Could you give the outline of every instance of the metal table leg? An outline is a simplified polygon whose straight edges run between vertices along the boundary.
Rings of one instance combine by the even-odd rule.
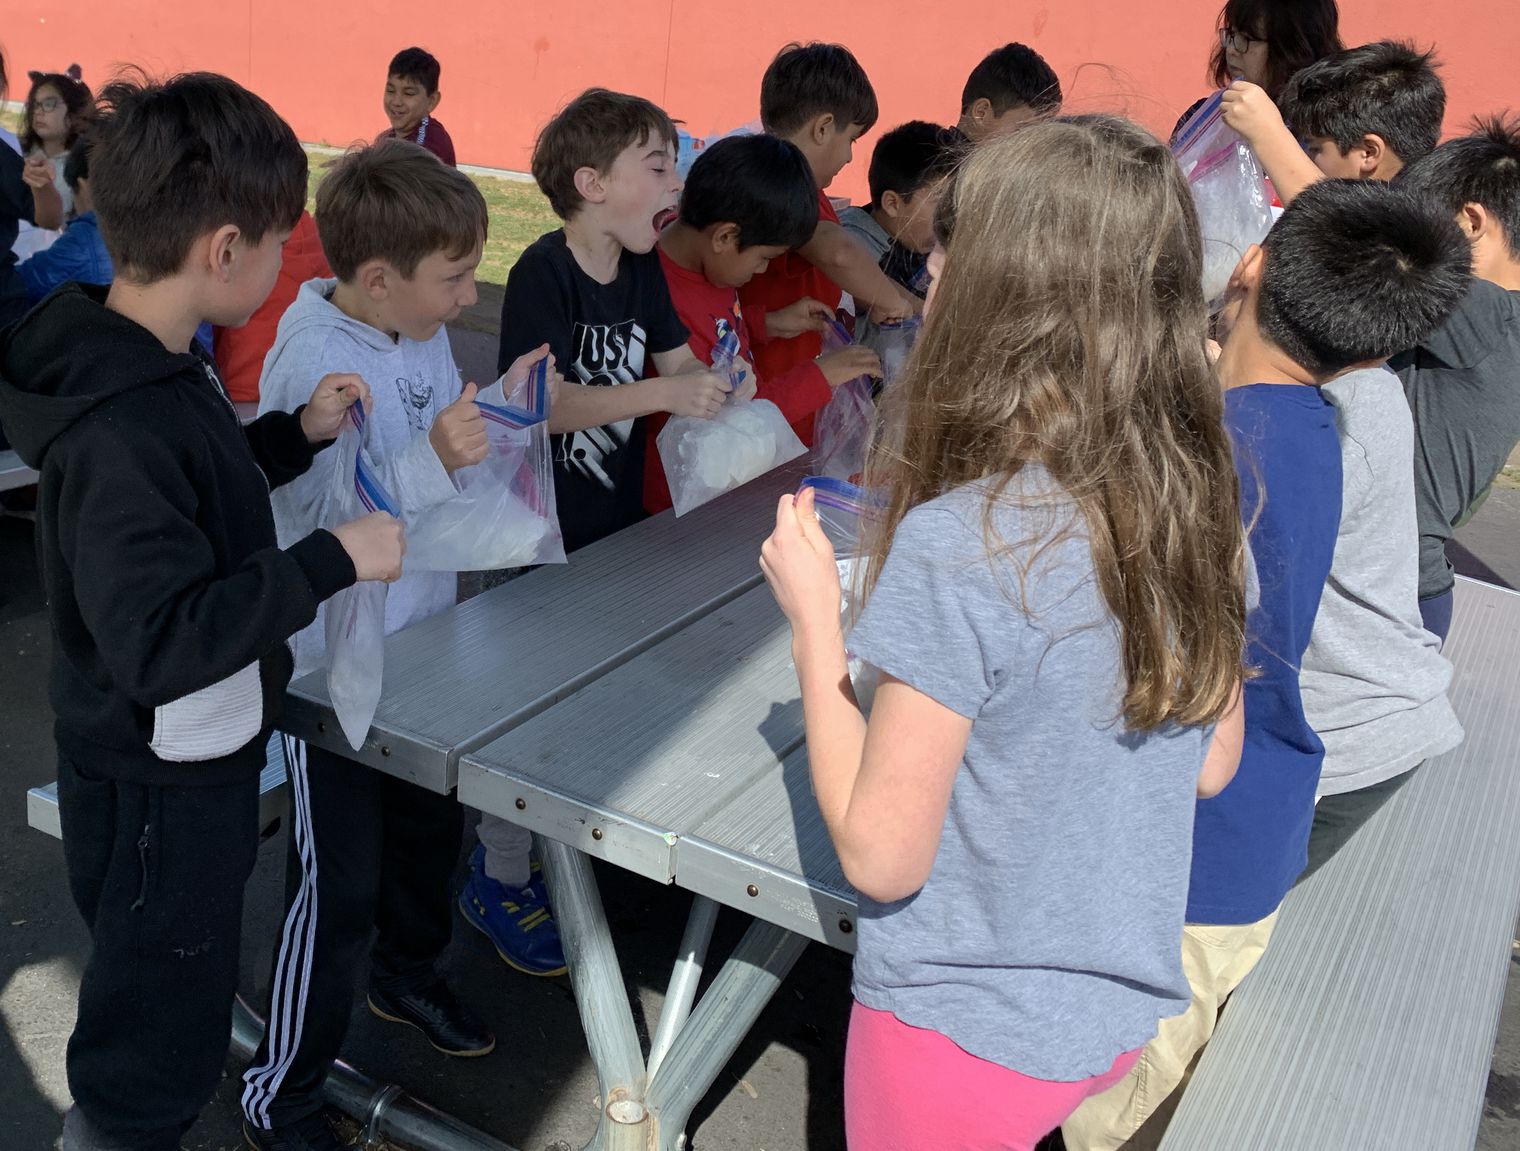
[[[702,896],[695,896],[652,1044],[647,1065],[647,1077],[652,1080],[679,1032],[684,1026],[692,1010],[719,908],[717,902]]]

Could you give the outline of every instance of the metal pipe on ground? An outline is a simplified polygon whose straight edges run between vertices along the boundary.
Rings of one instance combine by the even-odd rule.
[[[323,1095],[327,1102],[362,1124],[361,1147],[376,1147],[382,1138],[419,1151],[518,1151],[411,1096],[397,1085],[382,1085],[342,1061],[335,1061],[323,1085]],[[266,1028],[263,1020],[239,995],[233,1004],[232,1049],[244,1058],[252,1058]]]

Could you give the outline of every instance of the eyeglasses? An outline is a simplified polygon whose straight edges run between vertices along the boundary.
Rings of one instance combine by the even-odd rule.
[[[48,97],[37,101],[35,105],[35,109],[46,113],[53,112],[64,106],[64,102],[61,98],[55,97]]]
[[[1220,29],[1220,38],[1222,47],[1241,55],[1247,52],[1253,43],[1265,43],[1264,39],[1252,37],[1227,26]]]

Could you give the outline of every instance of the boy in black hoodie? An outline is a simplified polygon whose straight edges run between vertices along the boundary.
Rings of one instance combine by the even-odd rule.
[[[326,376],[296,413],[270,413],[243,429],[209,359],[191,344],[198,324],[240,325],[262,303],[280,271],[280,248],[304,206],[307,162],[291,130],[265,102],[223,77],[196,73],[161,84],[119,85],[102,96],[107,110],[92,159],[98,178],[97,214],[118,278],[108,290],[66,284],[0,336],[0,414],[22,458],[40,472],[36,539],[55,640],[49,695],[56,715],[60,812],[70,890],[93,938],[66,1063],[74,1105],[64,1120],[63,1151],[172,1151],[214,1091],[226,1055],[238,968],[243,886],[256,854],[258,781],[268,737],[292,669],[286,639],[313,619],[318,603],[359,579],[394,579],[404,548],[399,524],[380,513],[310,536],[278,549],[268,491],[302,473],[367,390],[358,376]]]

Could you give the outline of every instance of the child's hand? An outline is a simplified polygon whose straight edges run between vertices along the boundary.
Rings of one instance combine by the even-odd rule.
[[[738,383],[729,394],[728,400],[742,402],[751,400],[757,395],[758,379],[758,374],[748,362],[741,358],[735,358],[734,365]]]
[[[712,371],[700,371],[662,378],[666,391],[663,409],[672,415],[709,419],[716,416],[729,395],[729,385],[727,380]]]
[[[488,442],[484,419],[475,401],[478,387],[472,382],[465,384],[461,397],[439,414],[428,434],[429,441],[443,466],[449,473],[481,462],[487,454]]]
[[[877,324],[892,324],[899,323],[914,315],[922,313],[922,301],[905,293],[899,292],[896,299],[878,303],[872,306],[868,314],[871,321]]]
[[[820,355],[815,362],[824,375],[830,388],[836,388],[848,381],[861,376],[882,377],[882,368],[878,354],[869,348],[857,344]]]
[[[30,188],[37,189],[50,185],[55,181],[56,170],[53,163],[40,156],[35,156],[26,160],[23,170],[23,180]]]
[[[778,505],[775,529],[762,547],[759,563],[781,609],[792,626],[795,640],[811,640],[842,636],[840,580],[833,549],[816,516],[814,490],[808,486],[798,496],[784,495]]]
[[[330,529],[344,548],[354,565],[357,580],[393,582],[402,574],[402,561],[406,548],[402,523],[387,512],[375,512]]]
[[[1287,131],[1281,114],[1273,100],[1263,88],[1244,80],[1236,80],[1224,93],[1222,99],[1222,115],[1227,125],[1240,135],[1245,142],[1254,148],[1271,133]]]
[[[300,423],[308,443],[316,444],[337,438],[352,403],[362,402],[367,410],[370,404],[370,389],[362,377],[353,373],[331,373],[321,378],[301,414]]]
[[[563,377],[556,369],[554,357],[546,343],[537,348],[518,357],[508,368],[503,379],[503,388],[508,400],[516,389],[527,380],[532,369],[541,360],[547,360],[546,389],[550,406],[558,399],[560,386],[564,382]]]
[[[822,332],[833,315],[833,311],[825,304],[809,297],[805,297],[788,306],[765,314],[764,322],[767,336],[773,339],[791,338],[809,331]]]

